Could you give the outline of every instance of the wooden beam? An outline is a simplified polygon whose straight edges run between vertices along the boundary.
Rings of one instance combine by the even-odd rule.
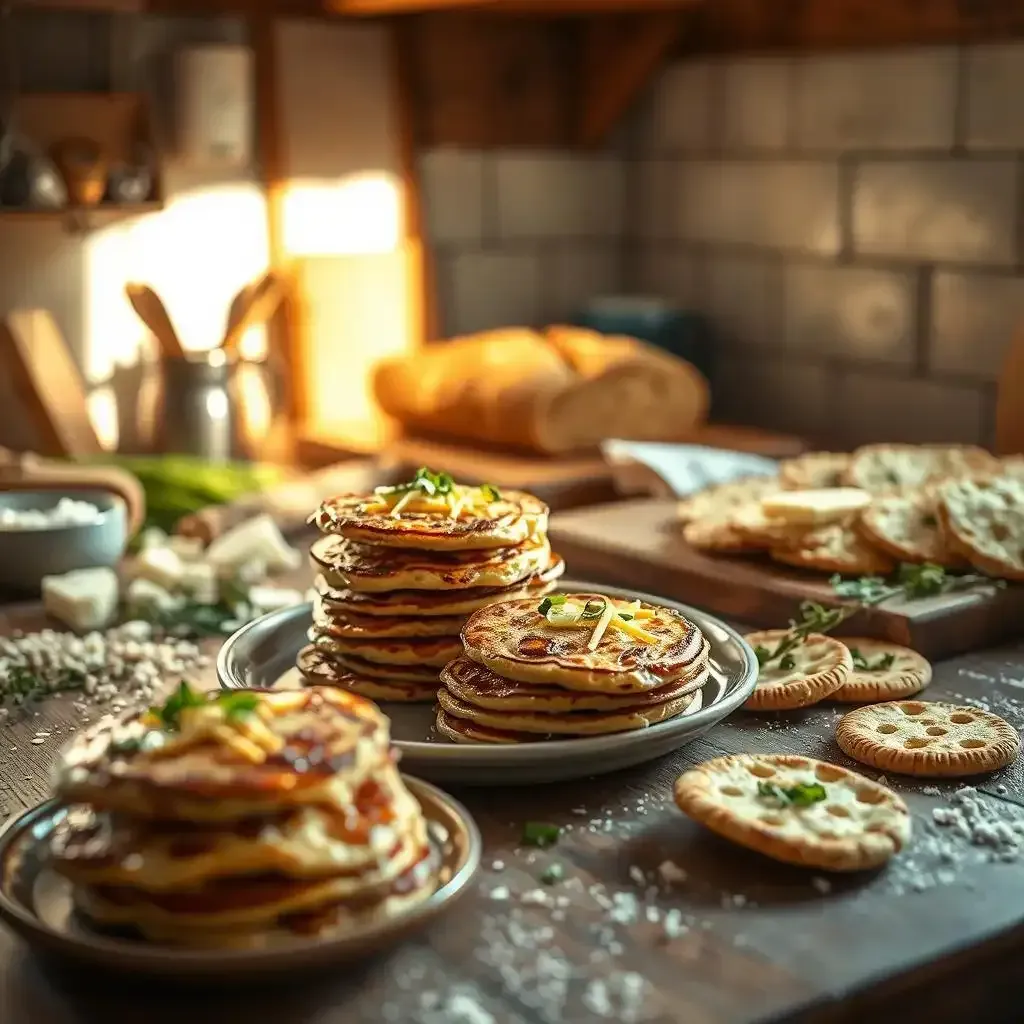
[[[624,22],[600,20],[589,23],[585,28],[582,91],[578,140],[583,146],[596,146],[602,142],[627,110],[646,83],[674,49],[682,27],[678,14],[665,13]]]
[[[679,10],[691,6],[701,0],[325,0],[326,8],[334,14],[357,16],[384,16],[446,11],[472,11],[491,14],[520,14],[555,17],[609,13],[638,13]]]

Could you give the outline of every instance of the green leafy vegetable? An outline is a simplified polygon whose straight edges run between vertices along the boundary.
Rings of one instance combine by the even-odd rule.
[[[607,602],[603,599],[593,599],[587,601],[581,613],[580,617],[581,621],[592,620],[598,620],[604,612],[607,606]]]
[[[806,807],[827,799],[827,793],[824,786],[819,783],[803,783],[790,787],[782,787],[770,782],[760,781],[757,786],[758,796],[782,806]]]
[[[554,824],[541,822],[529,822],[524,825],[522,840],[524,845],[543,847],[552,846],[558,841],[560,834],[560,827]]]

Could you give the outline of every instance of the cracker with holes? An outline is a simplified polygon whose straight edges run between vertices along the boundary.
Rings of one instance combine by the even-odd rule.
[[[877,496],[870,506],[860,515],[859,528],[871,545],[900,561],[914,563],[932,563],[953,568],[965,567],[965,560],[952,548],[940,522],[938,511],[938,494],[931,488],[908,492]]]
[[[890,642],[867,638],[844,638],[840,640],[850,650],[853,661],[853,669],[841,687],[829,696],[831,700],[846,703],[864,703],[895,700],[913,695],[924,689],[932,679],[932,665],[921,655],[910,649]]]
[[[943,527],[952,545],[978,569],[994,576],[1024,581],[1024,480],[1003,476],[985,479],[947,481],[939,490],[939,513]]]
[[[842,642],[824,634],[812,633],[794,647],[788,647],[789,630],[768,630],[749,634],[745,638],[754,650],[761,665],[755,689],[743,706],[749,710],[762,711],[790,710],[813,705],[830,696],[843,685],[853,669],[852,654]],[[784,644],[782,656],[771,657],[780,649],[780,644]]]
[[[683,522],[689,522],[701,519],[723,519],[732,511],[742,505],[779,490],[780,486],[778,478],[773,476],[755,476],[742,478],[710,486],[680,501],[676,509],[678,519]]]
[[[843,482],[844,474],[848,468],[851,456],[846,453],[822,452],[810,452],[781,462],[780,466],[780,481],[783,488],[789,490],[801,490],[839,487]]]
[[[798,546],[773,548],[769,554],[774,561],[797,567],[847,575],[888,575],[895,567],[891,558],[871,545],[858,531],[851,522],[829,524],[810,531],[804,536]]]
[[[847,713],[837,724],[836,740],[840,748],[853,759],[881,770],[926,777],[956,777],[990,772],[1013,762],[1020,752],[1020,738],[1016,730],[1000,717],[977,708],[936,702],[898,701],[866,706]]]
[[[879,867],[908,844],[912,825],[906,804],[891,790],[842,767],[798,755],[743,755],[715,758],[685,773],[674,784],[675,801],[684,813],[725,838],[783,862],[833,871],[855,871]]]

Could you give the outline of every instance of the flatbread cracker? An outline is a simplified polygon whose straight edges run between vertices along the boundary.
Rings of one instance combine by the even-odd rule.
[[[850,453],[822,452],[806,453],[791,459],[784,460],[780,465],[780,480],[783,490],[801,490],[837,487],[841,485],[851,459]]]
[[[809,706],[827,698],[844,684],[853,668],[853,660],[849,649],[840,641],[823,634],[810,634],[802,643],[781,659],[777,659],[760,668],[756,688],[743,706],[748,710],[763,711],[788,710]],[[769,630],[748,634],[745,638],[757,653],[759,648],[774,649],[789,632],[785,630]]]
[[[937,492],[932,489],[921,490],[877,496],[870,506],[861,514],[858,527],[871,545],[900,561],[912,563],[932,563],[952,568],[964,567],[964,558],[951,548],[939,518]]]
[[[810,758],[787,754],[761,755],[742,754],[713,759],[683,774],[674,785],[675,802],[685,814],[727,839],[782,862],[835,871],[865,870],[880,866],[905,847],[910,839],[911,819],[905,802],[889,789],[844,768]]]
[[[932,677],[932,665],[921,655],[910,649],[890,642],[867,638],[844,638],[840,641],[850,649],[853,660],[853,669],[841,687],[829,696],[831,700],[844,703],[862,703],[897,700],[918,693],[928,685]]]
[[[880,770],[925,777],[957,777],[990,772],[1013,762],[1020,752],[1020,737],[1016,730],[999,716],[974,707],[935,702],[897,701],[861,707],[845,715],[836,727],[836,743],[849,757]]]
[[[999,461],[989,453],[975,446],[940,445],[876,444],[861,447],[854,452],[844,477],[844,483],[877,493],[889,491],[894,488],[915,487],[945,478],[999,472]]]
[[[760,545],[755,544],[743,537],[733,526],[729,516],[717,518],[707,517],[686,522],[682,527],[683,538],[690,546],[700,550],[718,554],[746,554],[756,552],[761,549]]]
[[[811,527],[783,521],[766,515],[759,500],[741,506],[729,518],[728,523],[732,530],[746,543],[761,550],[769,550],[774,547],[798,546]]]
[[[677,505],[677,517],[684,523],[704,518],[723,518],[732,510],[752,500],[757,500],[766,494],[774,492],[780,488],[779,478],[772,476],[751,476],[713,485],[683,499]]]
[[[939,514],[950,543],[978,569],[997,577],[1024,581],[1024,480],[1007,477],[997,478],[947,481],[939,490]]]
[[[772,560],[788,565],[830,573],[838,573],[852,575],[886,575],[892,572],[895,566],[891,558],[868,543],[861,535],[852,523],[832,523],[813,530],[804,536],[799,546],[774,548],[769,552]]]

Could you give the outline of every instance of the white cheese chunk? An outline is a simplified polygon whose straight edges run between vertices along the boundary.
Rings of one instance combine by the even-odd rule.
[[[201,538],[178,535],[171,535],[166,541],[165,545],[175,552],[184,562],[194,562],[202,559],[205,547]]]
[[[252,561],[259,561],[265,564],[269,572],[297,569],[302,563],[302,555],[298,550],[288,545],[273,519],[268,514],[262,514],[235,527],[213,541],[206,550],[205,560],[219,568],[234,568]]]
[[[770,518],[792,523],[824,524],[841,520],[867,507],[871,500],[870,494],[858,488],[840,488],[780,492],[764,497],[761,502],[762,510]]]
[[[188,596],[197,603],[211,605],[217,603],[220,596],[218,575],[215,567],[207,562],[199,561],[184,563],[180,580],[180,589]]]
[[[147,579],[168,590],[174,590],[180,585],[184,569],[180,556],[168,546],[144,548],[136,557],[133,564],[132,573],[134,577]]]
[[[44,577],[42,581],[42,593],[44,609],[50,615],[78,633],[104,628],[112,622],[117,612],[119,596],[119,583],[115,571],[107,566],[77,570],[61,575]]]
[[[130,581],[125,591],[125,604],[130,615],[139,615],[147,617],[155,613],[172,612],[182,605],[182,599],[151,580],[140,577]]]

